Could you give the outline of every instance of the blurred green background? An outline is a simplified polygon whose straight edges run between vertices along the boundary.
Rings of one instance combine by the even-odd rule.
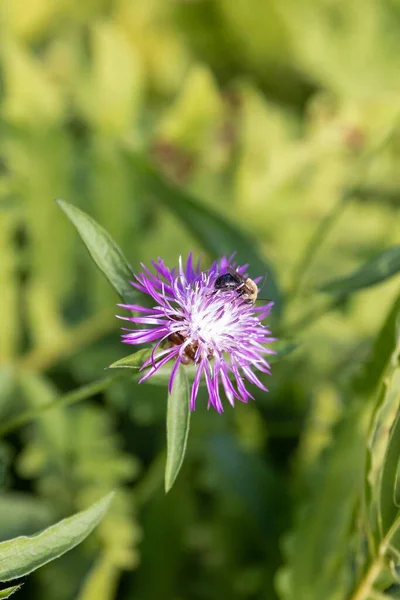
[[[370,397],[371,389],[353,381],[399,289],[395,279],[337,302],[331,311],[316,288],[329,279],[345,275],[399,241],[400,168],[400,2],[388,0],[5,0],[2,7],[0,193],[0,418],[1,424],[74,388],[103,377],[105,367],[129,352],[120,342],[115,293],[90,261],[82,242],[53,199],[61,197],[88,212],[114,237],[135,269],[160,255],[171,267],[192,249],[206,267],[217,252],[219,239],[211,229],[208,243],[174,207],[174,201],[154,192],[133,157],[146,157],[172,186],[204,207],[246,232],[270,266],[283,300],[271,326],[279,337],[296,341],[296,350],[274,364],[269,394],[256,393],[256,403],[227,408],[223,416],[207,411],[204,389],[194,415],[185,464],[171,493],[163,495],[166,393],[165,385],[139,385],[128,378],[120,378],[104,392],[71,407],[51,411],[1,438],[0,538],[32,533],[88,504],[113,488],[119,492],[107,516],[86,543],[32,575],[18,597],[51,600],[222,600],[332,600],[348,598],[353,569],[344,552],[354,504],[353,475],[362,472],[365,443],[358,448],[356,426],[335,460],[350,467],[345,484],[329,461],[339,439],[336,432],[357,399]],[[311,533],[301,517],[311,505],[315,527]],[[295,572],[303,573],[303,588],[292,585]]]

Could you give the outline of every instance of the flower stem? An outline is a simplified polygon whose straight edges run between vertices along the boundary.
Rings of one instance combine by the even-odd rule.
[[[296,297],[303,286],[305,276],[324,241],[336,223],[343,212],[350,198],[349,194],[343,194],[339,200],[325,216],[315,230],[300,259],[296,265],[294,270],[292,288],[288,295],[290,302]]]
[[[380,151],[385,148],[388,143],[397,129],[400,113],[398,113],[386,130],[382,131],[381,135],[369,149],[361,155],[352,176],[352,181],[347,188],[344,189],[338,201],[326,215],[319,224],[313,234],[294,270],[292,287],[288,294],[288,300],[292,301],[302,289],[305,275],[316,257],[326,237],[337,222],[348,203],[358,195],[359,182],[364,176],[366,170]]]
[[[367,600],[376,595],[372,589],[373,584],[379,575],[385,564],[384,562],[384,558],[390,546],[391,540],[400,528],[400,519],[396,519],[380,543],[377,556],[370,566],[355,592],[350,600]]]
[[[380,554],[376,559],[371,565],[360,584],[351,598],[351,600],[367,600],[370,598],[372,587],[383,567],[383,558]]]
[[[81,348],[97,340],[111,331],[115,326],[115,321],[109,310],[105,313],[101,313],[94,316],[85,322],[66,332],[56,346],[36,348],[21,358],[18,365],[24,370],[31,372],[39,372],[49,368],[59,360],[69,355],[74,353]]]
[[[0,428],[0,437],[6,435],[37,418],[45,412],[54,408],[58,408],[67,406],[88,398],[107,389],[116,378],[122,375],[118,375],[102,379],[81,387],[73,391],[60,396],[54,400],[39,407],[26,410],[17,416],[11,419],[4,425]]]

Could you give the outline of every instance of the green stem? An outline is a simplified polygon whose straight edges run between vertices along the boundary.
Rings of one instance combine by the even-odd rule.
[[[58,342],[56,346],[48,347],[40,347],[27,354],[20,359],[19,365],[23,370],[31,372],[38,372],[47,369],[59,360],[77,352],[81,348],[86,346],[102,337],[111,331],[116,327],[116,321],[109,311],[92,316],[88,321],[78,325],[66,333]]]
[[[46,412],[54,408],[58,408],[67,406],[88,398],[107,389],[116,378],[116,376],[112,376],[81,387],[57,398],[53,401],[36,408],[29,409],[23,412],[19,415],[13,418],[0,428],[0,437],[6,435],[15,430],[32,421]]]
[[[372,587],[377,578],[381,571],[383,566],[383,560],[380,555],[371,565],[357,589],[354,594],[351,598],[351,600],[368,600],[369,597],[370,599]]]
[[[309,269],[328,234],[336,223],[350,200],[357,195],[359,187],[358,180],[364,176],[365,170],[376,156],[389,142],[397,128],[398,124],[399,114],[390,125],[387,130],[383,131],[380,137],[374,145],[360,157],[358,164],[354,170],[352,178],[353,182],[343,192],[339,200],[327,214],[317,227],[294,270],[292,288],[288,295],[288,299],[291,300],[296,297],[303,286],[305,275]]]
[[[298,320],[286,324],[281,328],[273,332],[279,337],[287,337],[291,339],[300,332],[312,325],[319,319],[341,304],[342,299],[337,296],[325,299],[316,306],[313,307],[302,315]]]
[[[325,216],[315,230],[294,270],[292,289],[289,291],[288,298],[291,302],[296,297],[303,286],[305,277],[324,241],[337,222],[344,210],[350,198],[349,194],[343,194],[340,199]]]
[[[400,520],[395,520],[383,539],[380,543],[377,556],[370,566],[355,592],[352,596],[350,600],[368,600],[374,593],[372,587],[385,565],[384,558],[390,546],[391,540],[400,528]]]

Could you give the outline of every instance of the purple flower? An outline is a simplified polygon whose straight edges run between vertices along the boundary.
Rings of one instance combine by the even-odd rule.
[[[174,361],[168,385],[170,393],[179,364],[195,364],[196,372],[191,390],[190,407],[194,411],[200,380],[204,375],[209,395],[209,403],[219,412],[223,411],[220,393],[221,384],[227,398],[233,407],[235,399],[246,402],[253,397],[246,388],[244,381],[246,379],[263,390],[268,391],[255,373],[255,369],[270,375],[270,367],[264,356],[275,352],[265,345],[275,341],[262,321],[270,312],[273,302],[258,307],[237,289],[216,289],[215,285],[217,278],[232,270],[245,277],[247,265],[236,267],[232,260],[225,257],[213,263],[208,271],[201,271],[199,263],[194,268],[191,253],[184,267],[179,260],[179,269],[169,269],[160,258],[152,263],[155,270],[155,275],[142,264],[143,271],[131,285],[153,298],[154,306],[149,308],[138,305],[118,305],[140,315],[119,318],[141,325],[140,329],[123,329],[129,333],[123,335],[123,342],[130,344],[155,343],[150,358],[144,362],[140,370],[147,369],[140,382],[150,377],[168,361]]]

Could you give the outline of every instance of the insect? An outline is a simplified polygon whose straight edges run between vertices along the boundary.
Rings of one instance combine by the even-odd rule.
[[[258,294],[258,287],[252,279],[246,278],[238,272],[233,269],[228,269],[228,272],[221,275],[217,278],[214,284],[215,291],[236,291],[238,295],[246,298],[248,302],[253,304],[256,302]]]

